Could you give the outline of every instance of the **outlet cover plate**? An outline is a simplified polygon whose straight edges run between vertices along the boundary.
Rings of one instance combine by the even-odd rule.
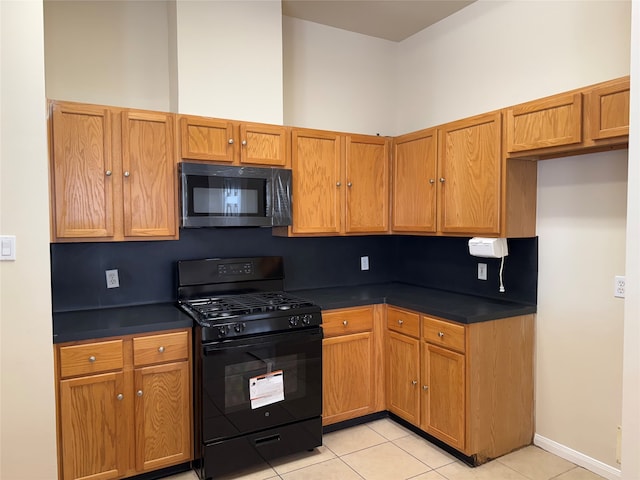
[[[487,280],[487,264],[485,263],[478,263],[477,266],[477,276],[479,280]]]
[[[119,280],[118,271],[117,269],[113,269],[111,270],[107,270],[105,271],[106,279],[106,286],[108,289],[113,288],[117,288],[121,285],[119,285]]]
[[[361,269],[362,271],[369,270],[369,257],[367,256],[362,256],[361,259]]]
[[[625,293],[626,281],[625,276],[615,276],[614,279],[614,297],[621,298],[625,298]]]

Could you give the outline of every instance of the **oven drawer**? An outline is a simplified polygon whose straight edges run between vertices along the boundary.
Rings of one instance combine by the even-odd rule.
[[[430,343],[455,350],[464,353],[465,349],[465,326],[428,317],[423,317],[424,321],[423,332],[423,336],[424,340]]]
[[[420,317],[417,313],[410,312],[392,307],[387,307],[387,328],[390,330],[417,338],[419,338],[420,330]]]
[[[60,357],[60,376],[61,378],[98,373],[122,369],[123,367],[123,340],[114,340],[112,341],[96,342],[87,344],[66,346],[59,349]]]
[[[135,367],[147,365],[187,359],[189,350],[189,345],[188,330],[179,332],[141,337],[134,337],[133,342],[134,363]]]
[[[322,313],[322,326],[325,338],[362,332],[371,331],[373,327],[373,307],[367,307],[363,308],[358,308],[335,310]]]

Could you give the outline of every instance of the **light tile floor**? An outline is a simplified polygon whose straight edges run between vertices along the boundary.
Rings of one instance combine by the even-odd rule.
[[[323,445],[313,451],[294,455],[226,477],[223,480],[449,480],[599,480],[604,478],[534,446],[529,446],[476,468],[472,468],[410,431],[389,419],[383,419],[323,435]],[[191,471],[168,477],[163,480],[198,480],[196,473]]]

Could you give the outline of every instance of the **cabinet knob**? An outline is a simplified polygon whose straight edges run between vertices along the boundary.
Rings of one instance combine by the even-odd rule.
[[[234,141],[231,137],[228,141],[228,144],[234,144]]]
[[[124,173],[124,177],[128,177],[130,176],[130,172],[129,171],[125,171]]]
[[[424,391],[427,391],[428,390],[428,386],[427,385],[423,385],[423,387],[422,387]]]
[[[121,394],[118,394],[116,398],[120,401],[123,400],[124,397],[123,394],[119,393]]]
[[[343,325],[346,326],[348,325],[348,321],[347,320],[343,320]]]
[[[339,182],[336,182],[336,186],[339,187],[341,186],[341,182],[337,181]]]
[[[442,331],[438,332],[438,336],[441,338],[444,337],[444,332],[440,332]]]
[[[248,145],[247,144],[247,141],[245,140],[244,140],[240,143],[244,146]]]
[[[144,396],[143,395],[143,391],[141,390],[139,390],[136,392],[138,397]]]
[[[348,182],[347,185],[348,187],[352,187],[352,183],[350,182]]]
[[[444,177],[440,177],[439,181],[441,182],[439,183],[445,183],[445,179]]]
[[[418,381],[417,383],[417,380],[414,380],[411,382],[413,386],[417,385]]]
[[[112,171],[111,170],[107,170],[105,173],[106,176],[110,176],[112,175]]]
[[[165,347],[164,346],[160,346],[158,349],[159,354],[160,353],[163,353],[165,351]]]
[[[92,362],[92,363],[96,361],[96,357],[92,355],[93,356],[90,356],[88,360],[90,361],[88,362]]]
[[[402,319],[398,319],[398,321],[397,321],[399,325],[403,325],[404,321]]]
[[[435,183],[435,179],[431,178],[430,180],[429,178],[429,183],[432,184],[434,184]]]

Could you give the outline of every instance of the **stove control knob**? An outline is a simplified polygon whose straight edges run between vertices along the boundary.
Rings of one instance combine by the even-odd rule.
[[[234,329],[236,333],[240,333],[244,331],[246,327],[246,325],[243,321],[242,323],[237,323],[234,325]]]
[[[218,327],[218,333],[220,337],[225,337],[228,332],[229,329],[228,326],[224,325]]]
[[[289,320],[289,324],[292,326],[297,326],[299,322],[299,317],[297,316],[291,316]]]
[[[305,314],[302,318],[302,323],[305,325],[309,325],[311,321],[312,317],[310,314]]]

